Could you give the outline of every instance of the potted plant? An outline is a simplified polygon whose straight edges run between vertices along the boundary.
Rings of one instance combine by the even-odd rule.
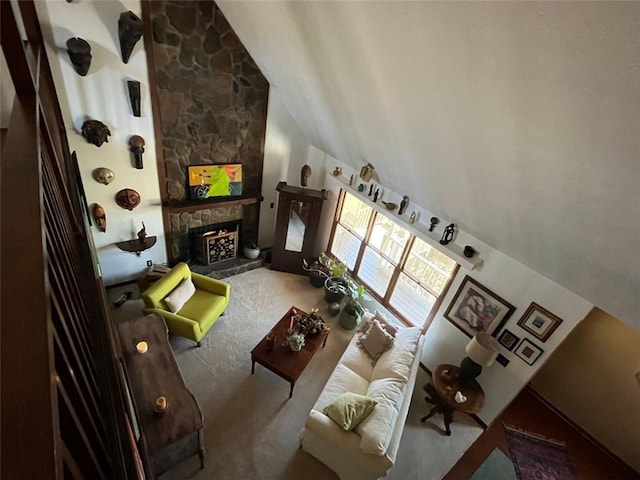
[[[351,282],[349,287],[349,292],[347,296],[348,299],[343,309],[339,319],[341,326],[348,330],[352,330],[359,324],[364,313],[364,308],[360,302],[360,300],[366,291],[362,285],[357,285],[353,282]]]
[[[309,280],[312,286],[319,288],[324,286],[324,282],[329,276],[329,267],[325,264],[327,256],[324,252],[311,263],[307,262],[307,260],[303,258],[303,269],[308,272]]]
[[[305,336],[301,333],[296,332],[292,332],[287,336],[285,340],[285,344],[289,346],[292,351],[300,351],[305,344]]]
[[[304,335],[315,335],[321,333],[325,327],[325,320],[318,314],[319,310],[318,308],[313,308],[310,313],[298,316],[295,320],[294,327],[294,331],[295,331]]]

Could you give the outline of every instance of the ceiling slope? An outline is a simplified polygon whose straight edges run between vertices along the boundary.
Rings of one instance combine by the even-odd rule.
[[[640,2],[244,2],[219,1],[220,8],[312,145],[357,168],[371,161],[385,186],[409,195],[414,202],[455,223],[465,231],[569,289],[626,322],[640,328],[640,82]]]

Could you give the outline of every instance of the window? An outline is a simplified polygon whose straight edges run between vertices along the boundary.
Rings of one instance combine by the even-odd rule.
[[[339,205],[330,242],[329,252],[347,265],[355,279],[366,286],[368,291],[387,308],[392,311],[405,323],[425,329],[432,319],[457,269],[457,263],[437,249],[415,236],[388,217],[378,212],[347,192],[343,191]]]

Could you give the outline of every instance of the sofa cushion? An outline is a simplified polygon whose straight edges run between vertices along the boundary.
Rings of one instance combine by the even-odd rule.
[[[347,367],[340,363],[336,367],[325,385],[314,407],[315,410],[321,412],[325,406],[333,402],[341,394],[347,391],[360,394],[365,395],[369,386],[369,380],[362,377]]]
[[[173,313],[180,311],[186,302],[192,297],[196,290],[191,278],[184,278],[165,298],[164,300],[169,310]]]
[[[403,399],[403,389],[406,383],[396,379],[381,379],[370,382],[366,395],[377,401],[377,405],[371,414],[356,427],[356,431],[361,437],[360,449],[366,454],[385,455],[397,422],[398,411]]]
[[[343,429],[348,431],[352,430],[363,420],[369,415],[376,405],[377,401],[366,396],[350,392],[346,392],[338,396],[335,401],[325,407],[322,411],[339,425]]]
[[[374,319],[370,328],[362,335],[358,338],[358,343],[369,355],[373,360],[374,363],[386,349],[390,347],[393,341],[393,337],[387,333],[378,321]]]
[[[379,322],[386,332],[395,337],[398,331],[398,327],[388,320],[384,314],[377,310],[375,310],[375,313],[366,312],[363,316],[363,323],[358,331],[364,334],[370,327],[374,319],[379,321]]]
[[[394,340],[393,345],[382,354],[376,363],[369,377],[371,381],[379,379],[392,378],[404,381],[408,380],[412,363],[414,359],[420,338],[421,334],[421,330],[417,327],[410,327],[399,331]]]
[[[358,345],[358,336],[356,335],[351,340],[341,358],[339,363],[347,367],[368,381],[373,370],[373,367],[370,356]]]

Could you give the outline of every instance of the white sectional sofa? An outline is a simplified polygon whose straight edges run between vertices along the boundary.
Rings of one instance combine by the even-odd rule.
[[[356,344],[360,333],[356,332],[334,370],[310,413],[300,437],[301,447],[333,470],[341,480],[372,480],[385,477],[395,460],[409,408],[419,366],[424,339],[419,328],[400,328],[391,347],[383,353],[373,366],[371,357]],[[324,408],[344,392],[352,392],[374,398],[378,403],[370,414],[353,431],[346,431],[322,412]]]

